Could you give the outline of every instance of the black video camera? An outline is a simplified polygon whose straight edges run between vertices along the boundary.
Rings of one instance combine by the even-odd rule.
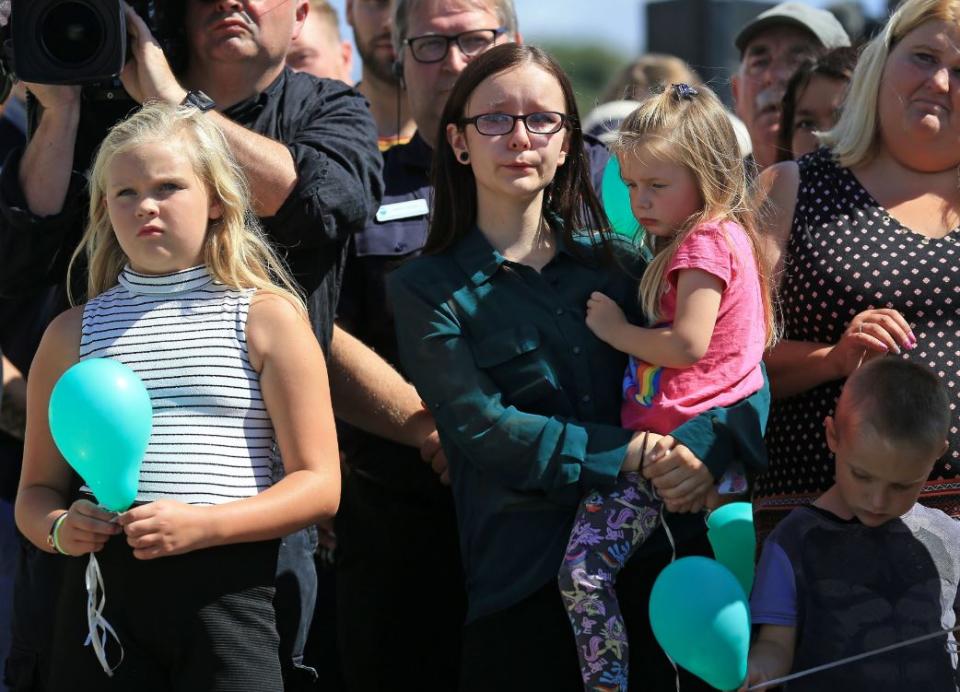
[[[8,3],[9,19],[0,29],[0,100],[5,100],[15,80],[47,84],[82,85],[80,121],[74,155],[74,169],[85,170],[107,130],[138,106],[124,91],[118,76],[128,58],[126,22],[122,0],[0,0],[0,15]],[[185,68],[187,55],[184,24],[185,0],[128,0],[159,42],[174,72],[178,73]],[[28,132],[34,131],[39,113],[36,101],[30,97],[28,101]]]
[[[13,77],[28,82],[51,84],[99,85],[101,89],[110,85],[119,88],[116,79],[128,57],[126,23],[122,0],[10,0],[10,19],[0,31],[0,78],[5,82],[4,97]],[[175,71],[183,67],[185,55],[183,35],[184,0],[129,0],[131,6],[144,20],[161,45]]]

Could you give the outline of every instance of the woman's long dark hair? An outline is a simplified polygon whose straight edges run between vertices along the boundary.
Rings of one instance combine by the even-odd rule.
[[[573,235],[589,233],[594,243],[606,249],[609,223],[590,181],[589,161],[585,149],[573,90],[568,78],[559,65],[541,49],[523,44],[507,43],[492,48],[471,61],[458,78],[450,94],[441,118],[433,164],[434,196],[427,240],[423,249],[423,254],[435,254],[448,250],[475,227],[477,215],[477,190],[472,167],[459,163],[447,139],[447,124],[458,124],[465,115],[465,107],[476,88],[487,78],[521,66],[531,64],[541,68],[556,78],[564,95],[569,142],[568,154],[564,165],[558,167],[554,179],[545,189],[543,214],[552,222],[558,218],[568,248],[575,249]]]

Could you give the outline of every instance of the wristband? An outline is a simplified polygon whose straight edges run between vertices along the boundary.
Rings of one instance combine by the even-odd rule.
[[[48,546],[52,548],[61,555],[69,556],[71,555],[60,546],[58,534],[60,527],[67,517],[70,511],[64,511],[54,520],[47,538]]]

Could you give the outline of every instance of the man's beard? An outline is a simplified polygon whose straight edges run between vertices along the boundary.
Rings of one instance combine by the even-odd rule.
[[[377,54],[376,50],[373,46],[379,37],[375,37],[366,43],[357,42],[357,49],[362,61],[364,70],[368,71],[377,79],[388,84],[395,86],[399,86],[399,79],[393,70],[393,64],[394,60],[387,60]]]

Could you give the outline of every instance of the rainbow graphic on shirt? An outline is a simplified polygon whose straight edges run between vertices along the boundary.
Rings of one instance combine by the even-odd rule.
[[[659,366],[655,366],[631,357],[624,377],[623,388],[623,395],[625,399],[631,400],[644,407],[651,407],[654,398],[658,392],[663,368]]]

